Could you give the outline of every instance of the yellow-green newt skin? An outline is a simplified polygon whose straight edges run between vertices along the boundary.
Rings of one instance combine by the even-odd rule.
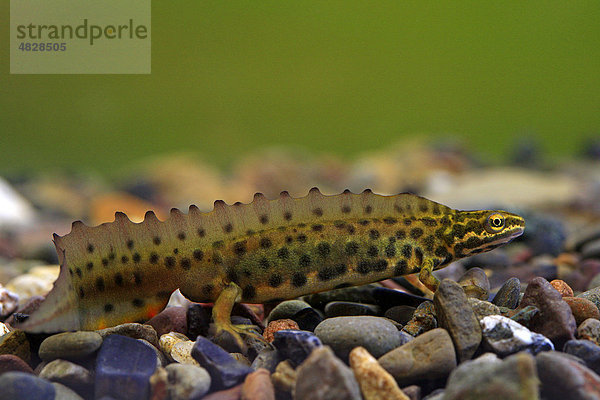
[[[304,198],[292,198],[284,191],[278,199],[268,200],[258,193],[251,204],[215,202],[214,211],[203,213],[192,205],[187,215],[174,208],[168,221],[160,222],[152,212],[148,212],[143,223],[132,223],[123,213],[117,213],[114,222],[90,228],[76,221],[70,233],[62,237],[55,235],[54,239],[61,266],[60,276],[41,307],[18,327],[30,332],[53,332],[71,330],[94,330],[127,322],[148,320],[165,306],[171,293],[179,288],[184,296],[195,302],[216,302],[213,319],[226,330],[233,302],[261,303],[285,299],[346,286],[359,285],[399,276],[420,272],[420,280],[434,290],[438,282],[430,273],[454,260],[490,250],[508,242],[523,232],[525,223],[520,216],[504,211],[459,211],[412,194],[389,196],[376,195],[367,190],[358,195],[347,191],[339,195],[324,196],[315,187]]]

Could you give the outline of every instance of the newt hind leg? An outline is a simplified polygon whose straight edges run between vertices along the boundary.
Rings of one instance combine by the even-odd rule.
[[[421,267],[419,274],[419,281],[432,292],[432,295],[436,291],[440,283],[440,281],[433,274],[434,264],[432,260],[426,259]]]
[[[223,289],[214,304],[212,315],[215,328],[215,337],[225,332],[232,336],[237,345],[242,349],[247,348],[241,336],[249,337],[262,342],[266,340],[256,331],[254,325],[236,325],[231,323],[231,312],[234,305],[241,296],[242,290],[237,284],[231,282]]]

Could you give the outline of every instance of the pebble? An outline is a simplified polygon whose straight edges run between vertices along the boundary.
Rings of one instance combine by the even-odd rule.
[[[269,371],[265,369],[259,368],[259,369],[247,375],[242,386],[241,397],[242,400],[275,400],[275,393],[273,385],[271,381]]]
[[[452,338],[457,354],[459,362],[467,360],[472,357],[480,343],[482,338],[480,325],[473,311],[467,302],[467,298],[462,288],[455,282],[445,278],[440,284],[434,296],[434,301],[437,317],[440,327],[445,328]]]
[[[209,374],[205,369],[198,366],[173,363],[164,367],[168,375],[168,389],[169,398],[173,400],[198,400],[208,393],[211,385],[211,378]]]
[[[486,300],[489,298],[490,284],[485,272],[480,267],[475,267],[468,270],[457,282],[462,288],[468,298],[476,298],[482,300]]]
[[[587,285],[587,290],[590,290],[600,286],[600,274],[596,274],[589,282],[588,287]]]
[[[194,339],[198,336],[208,336],[211,319],[211,313],[207,310],[207,306],[201,304],[195,303],[191,303],[187,309],[186,316],[187,333],[190,338]]]
[[[397,329],[392,322],[383,318],[370,316],[358,316],[356,317],[337,317],[324,320],[315,330],[316,335],[324,345],[330,346],[337,356],[346,362],[350,352],[354,347],[361,346],[365,348],[372,356],[378,357],[399,346],[402,340]]]
[[[600,319],[600,310],[596,306],[596,305],[589,300],[579,297],[563,297],[563,299],[570,307],[576,322],[577,326],[585,320],[589,318]]]
[[[532,212],[519,210],[519,214],[527,221],[527,228],[524,232],[520,240],[527,244],[534,255],[548,254],[554,256],[558,256],[564,247],[567,235],[565,224],[560,220],[550,215],[539,212]]]
[[[573,297],[574,295],[573,290],[567,283],[562,280],[558,279],[550,281],[552,282],[549,283],[560,293],[562,297]]]
[[[288,360],[284,360],[278,364],[275,370],[271,377],[274,387],[278,392],[289,393],[289,394],[293,393],[297,379],[297,372]]]
[[[66,332],[53,335],[45,339],[40,345],[38,353],[40,358],[45,361],[51,361],[59,358],[69,360],[77,360],[85,358],[93,354],[99,349],[102,344],[102,338],[98,333],[90,331],[78,331],[76,332]]]
[[[483,340],[488,349],[502,357],[522,351],[526,351],[534,355],[542,351],[555,350],[552,342],[541,334],[533,333],[525,327],[518,323],[508,318],[498,315],[486,316],[480,321],[482,329]]]
[[[293,315],[291,319],[297,322],[300,329],[312,332],[320,322],[322,322],[324,318],[320,312],[311,307],[309,307],[300,310]]]
[[[175,361],[182,364],[199,366],[198,362],[192,357],[191,352],[194,345],[193,341],[186,340],[184,341],[180,341],[174,344],[169,352],[169,356]]]
[[[61,384],[57,382],[52,382],[52,386],[54,387],[55,391],[55,400],[84,400],[81,396],[66,386]]]
[[[311,332],[307,331],[289,330],[280,330],[274,333],[274,339],[273,344],[283,359],[288,359],[296,365],[300,365],[311,353],[314,349],[322,346],[321,339]]]
[[[324,309],[325,315],[328,318],[343,316],[362,316],[367,315],[374,316],[379,315],[381,311],[379,307],[372,304],[368,304],[344,301],[335,301],[327,304]]]
[[[270,343],[274,341],[274,333],[280,330],[300,330],[299,326],[298,326],[297,322],[291,319],[279,319],[270,322],[265,329],[263,336],[266,341]]]
[[[30,366],[24,361],[20,358],[12,354],[0,354],[0,375],[6,372],[15,371],[29,373],[33,374],[34,372]]]
[[[10,332],[10,330],[8,326],[2,322],[0,322],[0,337]]]
[[[41,378],[54,382],[60,383],[80,393],[87,393],[90,397],[93,393],[92,386],[93,388],[94,381],[93,377],[89,370],[82,366],[66,360],[54,360],[45,365],[38,375]]]
[[[379,364],[394,377],[400,385],[408,385],[422,381],[422,380],[444,378],[456,367],[457,363],[455,349],[450,336],[446,330],[441,328],[436,328],[418,336],[413,340],[385,354],[378,359]]]
[[[0,354],[11,354],[16,356],[20,358],[26,362],[30,362],[31,356],[30,343],[24,331],[20,330],[14,330],[0,336]]]
[[[45,380],[28,373],[11,371],[0,375],[0,386],[3,400],[51,400],[55,399],[56,390],[52,384]]]
[[[293,393],[294,400],[328,400],[332,399],[361,400],[361,393],[357,382],[351,369],[346,366],[341,360],[337,358],[329,347],[324,346],[315,349],[307,359],[298,367],[296,384]]]
[[[593,342],[598,345],[600,345],[600,320],[591,318],[582,322],[577,329],[577,337],[580,339],[585,339]]]
[[[418,305],[414,312],[411,320],[406,323],[402,330],[412,336],[417,336],[430,330],[438,327],[438,323],[436,317],[435,307],[433,301],[425,301]]]
[[[364,400],[410,400],[399,387],[395,380],[377,361],[367,350],[360,346],[355,348],[350,352],[349,359],[350,365],[361,390]]]
[[[193,358],[199,363],[201,367],[205,368],[211,376],[211,390],[229,388],[238,384],[244,380],[246,375],[253,371],[251,368],[242,364],[237,361],[228,353],[220,347],[203,337],[199,336],[195,342],[191,353]]]
[[[307,308],[311,308],[311,305],[304,301],[300,300],[288,300],[280,303],[270,312],[267,318],[266,322],[267,324],[273,321],[281,319],[293,319],[292,317],[297,313],[302,310]]]
[[[471,400],[490,399],[533,400],[538,399],[538,383],[535,360],[530,354],[521,352],[508,357],[500,362],[497,357],[486,354],[474,360],[470,360],[463,363],[450,374],[443,397],[444,400]]]
[[[169,357],[171,357],[171,351],[174,345],[180,342],[189,340],[188,337],[180,333],[175,332],[171,332],[166,334],[161,335],[158,342],[159,344],[158,348],[165,354]]]
[[[147,399],[149,392],[149,379],[157,369],[157,360],[156,355],[150,348],[136,340],[129,337],[113,334],[105,337],[96,359],[95,377],[95,397],[110,396],[121,399]]]
[[[519,307],[521,308],[532,305],[536,307],[539,311],[532,316],[530,323],[527,327],[535,332],[539,333],[550,339],[557,348],[561,348],[567,340],[575,339],[573,335],[576,329],[576,324],[573,315],[569,306],[562,298],[559,292],[554,289],[545,278],[538,277],[531,280],[526,289],[522,300]]]
[[[498,306],[513,309],[517,307],[519,302],[521,285],[519,278],[514,277],[507,280],[500,288],[494,297],[492,303]]]
[[[186,335],[188,330],[187,327],[187,316],[186,318],[187,310],[183,307],[168,307],[147,321],[146,324],[152,326],[156,332],[158,337],[166,333],[173,332],[177,332]]]
[[[53,285],[59,274],[59,266],[38,266],[33,268],[25,274],[15,277],[6,284],[6,289],[18,295],[20,299],[26,299],[35,296],[44,296],[52,289]]]
[[[229,389],[217,391],[209,394],[201,399],[203,400],[240,400],[241,396],[242,384],[233,387]]]
[[[544,352],[536,355],[536,361],[539,378],[541,385],[541,398],[549,400],[560,400],[564,399],[577,400],[600,399],[600,377],[590,369],[564,354],[557,352]]]
[[[0,285],[0,317],[3,319],[7,317],[11,314],[18,308],[19,302],[19,295],[10,291],[1,284]]]
[[[596,307],[600,309],[600,286],[599,286],[582,293],[577,296],[577,297],[582,298],[589,300],[596,305]]]
[[[395,306],[388,309],[384,314],[385,317],[393,320],[405,326],[413,317],[416,308],[411,306],[401,305],[399,306]]]
[[[584,244],[581,249],[581,255],[583,259],[598,258],[600,258],[600,240],[596,238],[596,240],[591,241]]]
[[[147,341],[157,348],[160,348],[158,341],[158,335],[152,326],[144,324],[134,323],[127,323],[111,327],[95,331],[103,338],[113,334],[129,337],[135,339],[143,339]]]
[[[164,367],[158,366],[153,375],[149,378],[150,390],[150,400],[163,400],[167,399],[168,395],[168,374]]]
[[[282,361],[282,357],[280,355],[278,351],[273,348],[266,348],[259,352],[252,362],[251,366],[253,370],[257,370],[259,368],[263,368],[268,370],[272,373],[274,372],[278,364]]]
[[[170,361],[164,353],[160,350],[147,341],[143,339],[135,339],[147,346],[153,351],[154,351],[157,357],[157,365],[160,367],[167,365]]]
[[[500,308],[494,304],[487,301],[481,300],[471,297],[466,299],[467,300],[475,315],[477,320],[479,321],[486,316],[495,315],[501,314]]]
[[[586,340],[571,340],[566,342],[562,352],[576,356],[583,360],[588,368],[589,368],[597,374],[600,374],[600,346],[599,346],[593,342]]]

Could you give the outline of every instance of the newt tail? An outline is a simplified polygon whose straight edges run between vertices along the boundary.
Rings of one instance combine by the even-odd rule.
[[[418,273],[421,281],[434,291],[438,280],[430,273],[454,260],[494,249],[522,234],[525,224],[520,216],[504,211],[459,211],[412,194],[385,196],[374,194],[368,189],[358,195],[347,191],[337,195],[324,196],[314,187],[305,198],[292,198],[284,191],[276,200],[268,200],[261,194],[256,194],[252,203],[227,205],[222,201],[215,201],[213,212],[203,213],[191,205],[187,215],[174,208],[168,221],[160,222],[150,210],[142,223],[132,223],[124,213],[116,213],[114,222],[89,227],[78,221],[73,223],[72,231],[64,236],[53,235],[61,266],[59,277],[41,307],[17,327],[30,332],[54,332],[70,330],[93,330],[132,321],[145,321],[164,308],[171,293],[179,288],[184,296],[195,302],[217,302],[213,315],[219,328],[232,331],[228,316],[234,302],[260,303],[293,298],[310,293],[373,282],[397,276]]]

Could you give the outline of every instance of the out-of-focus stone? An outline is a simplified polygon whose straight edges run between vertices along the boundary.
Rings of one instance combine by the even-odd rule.
[[[561,280],[557,279],[551,281],[550,284],[560,293],[562,297],[572,297],[574,296],[573,291],[569,285],[565,282]]]
[[[294,390],[297,378],[297,371],[293,368],[291,364],[288,360],[284,360],[278,364],[274,372],[271,377],[275,389],[278,391],[291,394]]]
[[[517,353],[501,361],[494,356],[484,355],[476,359],[463,363],[451,373],[443,396],[443,400],[477,400],[481,399],[492,400],[502,400],[506,399],[517,400],[538,400],[538,382],[534,358],[528,353]]]
[[[568,297],[564,296],[563,299],[570,307],[574,317],[577,325],[578,325],[588,318],[600,319],[600,311],[595,304],[588,300],[584,298],[576,297]]]
[[[394,379],[377,361],[374,357],[369,354],[367,350],[362,347],[356,347],[350,353],[349,357],[350,365],[359,384],[364,400],[410,400],[398,386],[397,382]]]
[[[582,322],[577,329],[577,336],[579,339],[583,339],[591,341],[600,346],[600,320],[591,318]]]
[[[0,336],[0,354],[11,354],[16,356],[20,358],[26,362],[30,361],[31,354],[30,345],[29,341],[24,331],[20,330],[14,330]]]
[[[352,371],[342,361],[337,358],[329,347],[324,346],[315,349],[311,354],[297,369],[297,379],[294,391],[294,399],[299,400],[321,400],[338,399],[361,400],[360,389]]]
[[[566,354],[555,352],[542,352],[536,356],[537,371],[541,382],[541,395],[543,399],[554,400],[564,399],[577,400],[600,399],[600,377],[591,370],[578,362]]]
[[[275,400],[275,393],[273,385],[271,381],[269,371],[261,368],[247,375],[243,384],[241,396],[242,400]]]

